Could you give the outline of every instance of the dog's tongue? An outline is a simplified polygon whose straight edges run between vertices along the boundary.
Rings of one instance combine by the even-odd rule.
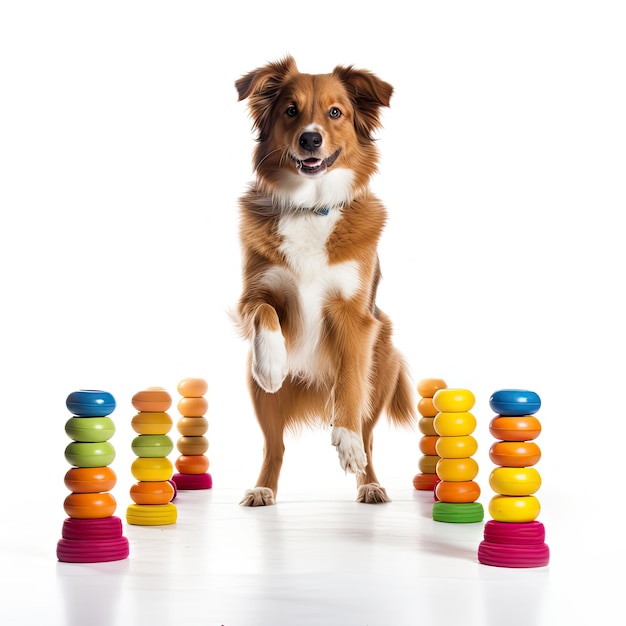
[[[322,164],[322,160],[321,159],[309,158],[310,159],[306,159],[302,162],[308,167],[316,167]]]

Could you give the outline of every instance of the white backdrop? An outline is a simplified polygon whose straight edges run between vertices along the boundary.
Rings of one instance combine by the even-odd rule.
[[[373,186],[389,208],[390,218],[380,251],[384,277],[378,302],[395,320],[396,340],[410,362],[415,380],[433,376],[476,393],[480,466],[487,464],[489,395],[502,387],[532,388],[542,397],[542,504],[546,510],[564,504],[563,488],[601,491],[596,463],[608,473],[623,449],[624,337],[624,239],[626,115],[624,13],[619,2],[385,2],[291,3],[267,2],[4,2],[0,10],[0,283],[1,303],[0,348],[5,441],[2,458],[5,476],[15,472],[59,500],[50,516],[56,534],[63,518],[66,396],[77,388],[106,389],[116,397],[117,498],[125,506],[130,483],[132,394],[148,386],[164,386],[176,398],[176,383],[187,375],[208,380],[210,457],[215,485],[253,486],[263,445],[244,387],[245,348],[225,313],[238,299],[240,258],[237,234],[237,199],[250,179],[253,136],[244,103],[237,103],[234,80],[257,66],[291,52],[304,72],[327,72],[340,63],[370,69],[396,87],[379,139],[383,160]],[[341,472],[327,432],[289,441],[284,480],[333,483],[352,480]],[[419,434],[394,431],[380,423],[378,465],[379,476],[406,476],[408,485],[417,470]],[[12,496],[35,508],[21,481],[10,481]],[[479,474],[486,492],[488,469]]]

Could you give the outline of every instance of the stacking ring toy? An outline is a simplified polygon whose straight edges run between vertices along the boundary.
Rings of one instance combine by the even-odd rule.
[[[167,457],[147,458],[142,457],[134,460],[131,466],[131,472],[135,479],[139,481],[166,481],[171,478],[173,467],[171,462]]]
[[[133,406],[137,411],[156,412],[162,412],[166,411],[171,407],[172,401],[170,394],[163,387],[151,387],[138,392],[132,397],[131,401]]]
[[[464,503],[449,503],[440,501],[434,503],[432,512],[433,520],[442,522],[457,523],[465,523],[482,522],[484,515],[484,510],[482,504],[478,502]]]
[[[166,434],[171,430],[173,423],[171,416],[166,412],[140,412],[133,417],[131,421],[131,425],[134,431],[142,435],[151,435]]]
[[[438,436],[438,434],[434,427],[434,417],[422,417],[419,421],[418,426],[420,431],[423,435],[430,436]]]
[[[102,467],[110,465],[113,461],[115,457],[115,451],[112,445],[107,442],[72,442],[65,448],[65,457],[69,464],[78,467]]]
[[[541,459],[541,450],[534,442],[530,441],[517,442],[515,441],[500,441],[493,444],[490,449],[489,454],[490,459],[495,465],[511,467],[526,467],[535,465]]]
[[[464,458],[473,456],[476,453],[478,446],[476,439],[469,434],[464,436],[448,437],[439,437],[436,446],[436,451],[439,456],[443,458]]]
[[[110,540],[120,538],[123,532],[121,519],[114,515],[108,517],[89,519],[66,518],[63,523],[62,530],[62,537],[65,539],[74,540],[93,539]]]
[[[65,425],[65,432],[72,440],[82,442],[102,442],[111,439],[115,432],[115,426],[110,417],[75,417],[70,418]]]
[[[538,437],[541,432],[541,425],[538,419],[532,415],[516,416],[503,416],[497,415],[491,421],[489,427],[490,432],[494,438],[507,441],[526,441],[533,440]]]
[[[200,436],[205,434],[208,429],[208,422],[206,418],[202,417],[192,417],[182,416],[177,423],[177,428],[180,434],[184,436]]]
[[[172,501],[174,497],[174,488],[170,481],[143,481],[131,486],[130,491],[131,498],[136,504],[145,505],[153,505],[166,504]]]
[[[470,390],[464,389],[439,389],[433,397],[434,406],[441,412],[461,412],[470,411],[473,407],[475,403],[475,396]]]
[[[452,482],[442,480],[435,486],[435,494],[438,499],[443,502],[454,503],[468,503],[475,502],[480,496],[481,491],[479,485],[473,480],[466,481]]]
[[[539,396],[535,392],[527,390],[509,389],[503,389],[494,393],[490,398],[489,403],[492,410],[500,415],[511,416],[532,415],[540,409],[541,403]]]
[[[477,476],[479,469],[478,464],[474,458],[441,458],[436,465],[436,472],[439,478],[444,481],[468,481],[472,480]]]
[[[106,562],[120,560],[127,558],[129,554],[129,543],[126,537],[122,536],[118,538],[106,540],[102,539],[83,539],[79,540],[63,539],[59,540],[57,547],[57,557],[59,561],[71,563],[93,563]]]
[[[415,489],[418,490],[429,491],[434,489],[440,480],[436,473],[420,473],[415,475],[412,482]]]
[[[139,435],[133,439],[131,447],[136,456],[147,458],[167,457],[173,449],[173,443],[169,436],[164,434],[158,435],[153,435],[146,434]]]
[[[539,472],[533,467],[498,467],[492,471],[489,477],[489,483],[492,490],[498,494],[512,496],[521,496],[534,494],[541,487],[541,478]]]
[[[424,436],[420,438],[418,445],[420,452],[424,455],[430,456],[437,455],[436,448],[436,444],[439,438],[438,436]]]
[[[432,398],[436,393],[440,389],[444,389],[448,387],[443,379],[435,378],[427,378],[419,381],[417,385],[417,390],[419,395],[425,398]]]
[[[175,468],[182,474],[201,474],[206,472],[209,467],[209,458],[203,455],[180,455],[175,461]]]
[[[492,520],[488,520],[485,525],[483,532],[484,536],[484,540],[494,543],[534,544],[542,544],[545,540],[545,529],[542,523],[538,521],[534,521],[525,523],[505,523]]]
[[[177,507],[171,503],[166,504],[146,506],[136,504],[132,504],[127,507],[126,518],[128,524],[143,525],[164,525],[176,523],[177,518]]]
[[[479,544],[477,555],[480,564],[493,566],[515,568],[540,567],[548,565],[550,557],[549,547],[546,543],[530,545],[494,543],[483,541]]]
[[[476,418],[471,412],[439,412],[434,419],[434,427],[437,433],[441,436],[457,436],[470,435],[476,429]]]
[[[427,474],[432,474],[436,473],[436,468],[440,458],[438,455],[422,455],[418,460],[418,468],[422,473]]]
[[[423,397],[418,402],[417,409],[421,416],[426,417],[435,417],[438,412],[433,403],[432,397]]]
[[[197,474],[184,474],[178,473],[173,475],[173,482],[182,490],[195,490],[212,489],[212,479],[211,475],[207,473]]]
[[[110,517],[115,512],[116,506],[116,501],[112,494],[108,493],[72,493],[67,496],[64,502],[64,509],[69,517],[79,519],[90,519]]]
[[[67,471],[64,480],[65,485],[71,492],[80,493],[96,493],[109,491],[113,489],[117,481],[116,473],[108,466],[99,467],[74,467]]]
[[[203,397],[182,397],[177,404],[177,408],[180,414],[187,417],[203,417],[208,410],[208,401]]]
[[[519,496],[495,495],[490,501],[488,509],[491,516],[495,521],[502,522],[524,523],[534,521],[538,516],[540,512],[540,504],[537,498],[533,495]]]
[[[101,417],[109,415],[116,409],[116,403],[114,398],[109,392],[97,390],[81,390],[70,393],[66,400],[66,406],[71,413],[77,416],[92,417]]]
[[[178,383],[177,390],[180,394],[182,396],[190,398],[204,396],[208,390],[208,385],[205,379],[199,378],[185,378]]]

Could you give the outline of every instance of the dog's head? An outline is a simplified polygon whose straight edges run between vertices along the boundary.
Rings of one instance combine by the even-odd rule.
[[[259,68],[243,76],[235,83],[240,101],[248,98],[249,109],[258,140],[253,161],[261,190],[286,207],[300,208],[344,204],[364,189],[377,167],[378,153],[373,137],[374,131],[380,128],[380,108],[388,105],[394,88],[370,72],[349,67],[338,66],[329,74],[305,74],[299,72],[292,57],[288,56],[281,60]]]

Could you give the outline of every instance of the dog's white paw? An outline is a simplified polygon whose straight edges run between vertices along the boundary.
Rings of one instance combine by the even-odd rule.
[[[252,376],[263,390],[269,393],[273,393],[279,390],[288,372],[286,347],[284,338],[280,330],[274,330],[261,329],[255,335],[252,342]]]
[[[363,446],[361,437],[355,432],[343,427],[334,426],[332,430],[331,435],[331,442],[337,449],[341,466],[343,470],[358,474],[365,473],[365,468],[367,464],[367,458]]]
[[[247,490],[243,498],[240,502],[241,505],[251,507],[272,505],[275,504],[275,497],[273,492],[270,488],[260,487],[255,487],[257,488]]]
[[[385,489],[377,483],[368,483],[359,487],[358,489],[356,501],[364,503],[374,503],[372,504],[390,502],[391,500],[387,494]]]

